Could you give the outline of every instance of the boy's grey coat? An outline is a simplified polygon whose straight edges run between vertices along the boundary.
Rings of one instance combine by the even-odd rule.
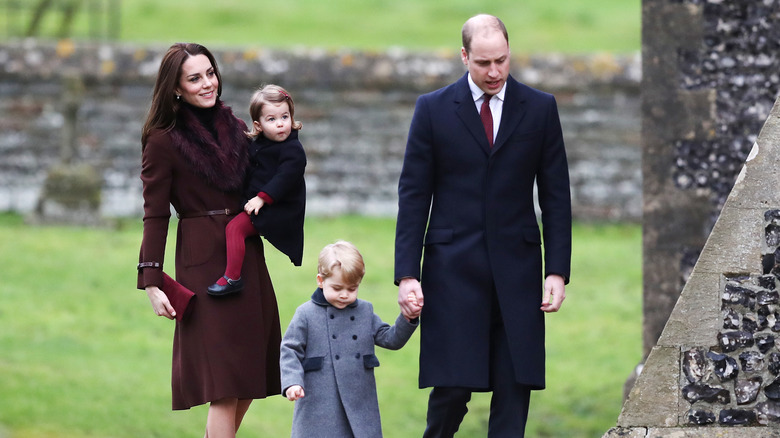
[[[417,326],[399,315],[392,327],[375,314],[371,303],[360,299],[345,309],[338,309],[327,303],[321,289],[317,289],[310,300],[298,307],[282,340],[280,360],[283,392],[292,385],[302,385],[306,395],[295,403],[292,430],[292,437],[368,437],[373,438],[382,436],[374,373],[374,368],[380,365],[374,353],[374,345],[393,350],[401,348],[410,338]]]

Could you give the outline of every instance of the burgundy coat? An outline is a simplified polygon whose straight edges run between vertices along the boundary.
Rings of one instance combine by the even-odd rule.
[[[223,214],[179,219],[177,230],[175,264],[176,280],[196,294],[190,314],[175,326],[172,372],[173,409],[183,409],[223,398],[255,399],[280,393],[279,350],[281,332],[276,298],[265,263],[261,240],[257,237],[247,239],[247,249],[242,270],[245,286],[243,292],[225,297],[212,297],[206,293],[206,288],[222,275],[226,265],[225,226],[233,216]],[[185,216],[197,212],[225,209],[240,213],[244,204],[240,193],[246,161],[245,125],[219,102],[214,119],[218,142],[185,105],[180,110],[176,128],[168,132],[156,131],[151,133],[143,150],[141,178],[143,182],[144,212],[144,229],[139,262],[159,266],[139,269],[138,289],[149,285],[162,286],[162,268],[173,274],[173,267],[163,264],[171,207]]]

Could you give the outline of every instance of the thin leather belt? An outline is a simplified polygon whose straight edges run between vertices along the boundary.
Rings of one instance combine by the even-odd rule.
[[[198,211],[194,212],[178,213],[177,211],[177,218],[181,219],[188,218],[192,218],[208,216],[221,215],[228,215],[228,216],[237,214],[237,211],[229,209],[219,209],[221,210]]]

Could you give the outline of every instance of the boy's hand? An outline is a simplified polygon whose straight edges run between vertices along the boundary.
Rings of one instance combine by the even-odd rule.
[[[259,210],[263,207],[265,202],[261,197],[255,196],[246,203],[244,207],[244,211],[248,214],[258,214]]]
[[[404,317],[409,321],[411,321],[419,317],[421,312],[421,308],[418,304],[417,297],[415,293],[410,291],[407,296],[407,301],[410,305],[410,310],[413,310],[409,315]]]
[[[304,397],[304,389],[299,385],[292,385],[286,390],[285,394],[288,400],[295,401]]]

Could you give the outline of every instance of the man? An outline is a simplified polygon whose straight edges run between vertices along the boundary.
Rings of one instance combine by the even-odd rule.
[[[453,437],[465,415],[472,391],[492,391],[488,437],[518,437],[524,434],[531,389],[544,389],[544,312],[557,312],[563,302],[570,272],[571,234],[571,212],[567,161],[556,103],[553,96],[523,85],[509,76],[510,52],[506,27],[496,16],[477,15],[463,25],[461,58],[469,71],[458,82],[418,98],[410,129],[399,185],[399,208],[396,233],[395,280],[399,287],[398,301],[404,314],[412,315],[422,306],[419,386],[431,388],[425,437]],[[542,282],[542,239],[534,209],[534,180],[537,184],[544,240],[544,288]]]

